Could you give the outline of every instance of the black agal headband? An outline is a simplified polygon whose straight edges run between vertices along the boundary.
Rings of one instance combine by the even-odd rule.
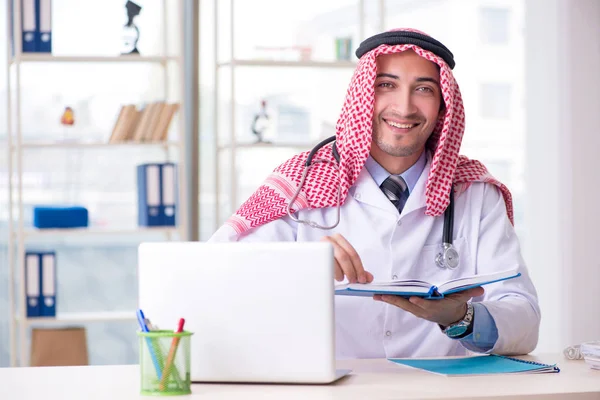
[[[455,65],[453,54],[443,44],[429,36],[417,32],[397,30],[384,32],[373,36],[363,41],[355,52],[357,58],[361,58],[366,53],[376,48],[381,45],[391,45],[412,44],[420,47],[425,50],[429,51],[443,59],[452,70]]]

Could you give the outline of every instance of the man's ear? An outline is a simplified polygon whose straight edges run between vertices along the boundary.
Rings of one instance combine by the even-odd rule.
[[[443,117],[446,111],[446,108],[444,100],[443,95],[444,94],[440,93],[440,103],[438,115],[438,118]]]
[[[446,111],[445,103],[442,101],[440,105],[440,106],[438,114],[438,118],[442,118],[444,115]]]

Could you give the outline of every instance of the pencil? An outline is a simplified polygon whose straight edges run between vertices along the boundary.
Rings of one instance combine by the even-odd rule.
[[[176,368],[173,364],[175,357],[176,351],[181,337],[174,337],[170,348],[167,360],[165,366],[163,370],[162,377],[160,384],[160,390],[164,390],[171,370]],[[179,333],[183,332],[183,328],[185,321],[183,318],[180,318],[177,328],[175,332]],[[179,374],[175,370],[176,378],[179,378]]]

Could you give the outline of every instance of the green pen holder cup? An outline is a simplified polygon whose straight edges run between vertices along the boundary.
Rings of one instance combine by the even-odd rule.
[[[190,373],[191,357],[191,337],[193,333],[185,331],[178,333],[166,330],[157,330],[148,332],[137,332],[139,340],[140,390],[141,395],[163,396],[184,395],[191,394],[191,377]]]

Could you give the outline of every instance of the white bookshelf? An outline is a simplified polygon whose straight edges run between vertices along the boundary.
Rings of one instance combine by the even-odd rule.
[[[270,149],[307,149],[311,147],[311,143],[293,143],[279,142],[277,143],[241,143],[227,144],[223,144],[219,145],[217,150],[220,152],[221,151],[229,150],[233,147],[241,149],[257,148]]]
[[[266,60],[243,60],[238,59],[231,61],[218,63],[218,68],[229,67],[274,67],[297,68],[348,68],[352,69],[356,68],[356,63],[349,61],[288,61]]]
[[[70,142],[68,141],[46,142],[38,141],[40,142],[25,142],[18,146],[22,149],[56,148],[57,149],[82,148],[95,148],[118,147],[175,147],[180,146],[180,142],[175,141],[157,142],[119,142],[115,143],[99,142],[78,142],[74,141]],[[13,149],[17,149],[17,145],[13,145]]]
[[[21,53],[23,54],[17,55],[8,62],[11,64],[34,63],[152,63],[165,64],[171,61],[178,62],[182,60],[179,57],[169,56],[137,56],[133,55],[113,56],[56,56],[51,54],[39,53]]]
[[[313,69],[327,71],[345,70],[353,71],[358,64],[353,56],[352,61],[336,60],[333,54],[330,60],[311,59],[281,60],[263,57],[255,59],[250,59],[243,57],[238,57],[236,53],[236,31],[239,25],[235,20],[235,13],[236,4],[240,4],[244,0],[231,0],[227,2],[219,0],[214,0],[213,8],[214,12],[214,93],[213,101],[215,108],[213,115],[213,122],[215,129],[215,139],[214,150],[215,154],[214,177],[215,186],[214,213],[216,217],[216,229],[221,223],[221,200],[226,197],[230,203],[229,213],[234,212],[236,207],[239,203],[237,175],[235,166],[239,150],[248,151],[255,149],[288,149],[300,151],[308,151],[322,139],[304,143],[290,143],[285,141],[269,143],[245,143],[239,141],[235,122],[238,111],[236,107],[237,84],[236,79],[236,69],[250,69],[254,71],[261,69],[281,69],[289,71],[290,79],[294,79],[296,71],[300,69]],[[365,0],[358,0],[350,6],[355,7],[357,19],[356,25],[353,29],[359,39],[358,43],[352,43],[352,52],[365,37],[365,30],[367,23],[367,14]],[[221,7],[227,10],[227,26],[228,30],[225,34],[228,47],[224,54],[220,54],[219,33],[222,33]],[[221,97],[219,79],[226,76],[228,88],[227,96],[231,99],[229,107],[220,107]],[[385,0],[380,0],[376,3],[380,11],[373,21],[381,30],[383,26]],[[229,176],[225,177],[219,165],[221,161],[219,156],[225,152],[228,158],[227,163],[232,167]],[[219,120],[221,113],[226,113],[232,122],[226,135],[220,135],[225,129],[219,126]],[[224,196],[221,192],[221,186],[229,186],[229,194]],[[340,88],[328,88],[325,90],[338,90],[343,94],[348,86]],[[259,0],[255,8],[260,9],[261,5]],[[262,21],[252,20],[257,25]],[[319,15],[319,10],[315,10],[315,16]],[[340,110],[343,103],[339,103]]]
[[[135,321],[137,317],[134,309],[129,311],[113,311],[89,312],[56,313],[56,317],[31,317],[25,319],[24,324],[29,326],[34,325],[58,325],[79,323],[98,322],[123,321]]]
[[[103,235],[107,236],[126,235],[161,234],[170,235],[176,234],[179,230],[179,227],[133,227],[128,229],[124,228],[120,229],[100,228],[95,227],[87,228],[82,228],[49,229],[42,229],[30,228],[26,229],[21,233],[26,237],[40,237],[63,236],[86,236]],[[20,232],[13,232],[13,235],[18,236]]]
[[[183,76],[183,24],[168,25],[167,11],[177,9],[176,20],[183,21],[184,0],[169,1],[163,0],[155,3],[162,7],[164,43],[161,50],[162,56],[127,55],[121,56],[68,56],[39,53],[21,53],[21,1],[14,1],[14,32],[10,32],[12,15],[9,2],[7,2],[7,37],[14,37],[15,55],[11,55],[10,44],[6,55],[7,115],[8,197],[8,283],[10,366],[27,366],[28,355],[27,334],[32,325],[44,324],[57,326],[75,323],[125,321],[136,320],[135,310],[60,313],[60,300],[58,300],[56,317],[27,317],[26,307],[24,263],[29,240],[38,238],[46,243],[62,241],[68,237],[71,244],[90,236],[99,238],[126,235],[141,241],[152,235],[157,236],[163,240],[185,239],[187,235],[186,198],[185,154],[184,143],[185,121],[183,97],[175,99],[181,106],[170,129],[178,139],[164,142],[132,142],[108,143],[108,132],[106,142],[94,141],[70,141],[60,138],[41,141],[28,141],[24,139],[22,128],[22,112],[23,108],[21,91],[24,73],[21,69],[23,65],[31,63],[61,63],[70,68],[92,63],[126,65],[130,69],[137,64],[155,64],[161,67],[164,83],[163,87],[165,99],[172,93],[184,94]],[[62,150],[84,152],[88,150],[113,152],[118,159],[118,150],[136,148],[163,148],[164,154],[160,161],[167,160],[176,162],[178,166],[178,195],[177,226],[173,227],[91,227],[70,229],[41,229],[25,226],[24,203],[23,164],[32,152],[37,158],[45,151]],[[171,34],[178,37],[178,48],[175,52],[167,40]],[[173,91],[172,77],[177,76],[178,87]],[[157,161],[151,157],[148,162]],[[114,104],[117,109],[122,104]]]

